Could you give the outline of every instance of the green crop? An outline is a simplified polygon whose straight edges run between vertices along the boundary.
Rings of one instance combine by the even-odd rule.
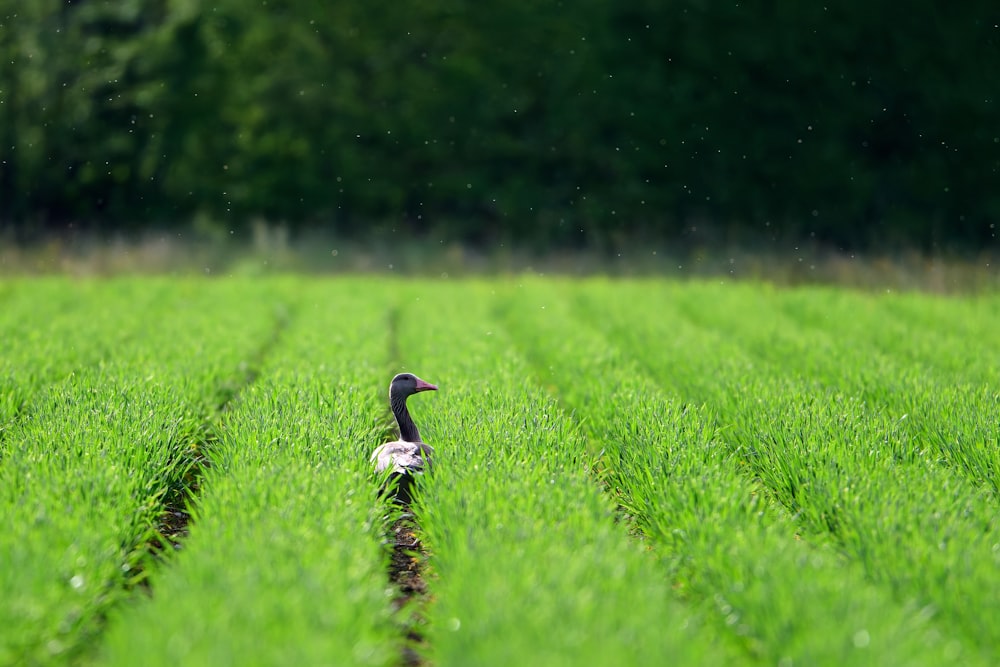
[[[269,312],[247,313],[232,297],[240,285],[178,284],[171,289],[179,299],[169,303],[119,301],[113,317],[102,321],[113,341],[118,322],[136,320],[142,335],[123,341],[105,356],[93,355],[88,336],[79,343],[83,353],[77,358],[67,357],[62,371],[70,374],[59,380],[61,373],[47,375],[53,384],[34,390],[31,409],[7,429],[0,469],[0,509],[5,529],[0,535],[0,664],[39,663],[72,657],[98,632],[104,613],[140,575],[148,541],[154,540],[166,498],[183,483],[195,449],[205,438],[201,427],[213,405],[216,388],[226,383],[250,357],[272,324]],[[22,285],[26,300],[42,298],[51,286],[43,282],[38,294],[33,283]],[[114,299],[116,285],[95,289]],[[89,332],[97,325],[85,324],[81,332]],[[62,343],[72,348],[73,341],[68,335]]]
[[[437,470],[425,483],[418,510],[430,552],[432,605],[427,610],[430,661],[437,665],[584,664],[616,665],[713,664],[726,661],[727,651],[701,623],[701,614],[673,598],[669,578],[652,574],[643,548],[614,522],[613,507],[590,473],[591,458],[580,425],[532,380],[528,366],[492,314],[497,305],[492,284],[456,288],[433,286],[437,299],[432,319],[419,315],[428,309],[420,290],[409,291],[412,301],[402,309],[401,346],[404,358],[425,377],[440,384],[441,392],[415,409],[424,436],[438,449]]]
[[[288,290],[296,317],[260,365],[261,378],[236,399],[220,424],[220,437],[211,450],[211,464],[203,478],[192,531],[175,563],[155,585],[153,599],[122,611],[109,635],[103,664],[132,665],[140,654],[144,664],[182,665],[257,664],[386,664],[399,653],[391,621],[391,594],[385,572],[382,509],[376,502],[367,456],[377,440],[379,418],[384,409],[375,390],[384,381],[388,343],[384,312],[349,286],[312,290],[293,285]]]
[[[669,365],[656,346],[681,324],[667,316],[657,321],[636,319],[627,330],[635,332],[649,326],[656,332],[626,353],[594,328],[618,319],[603,319],[592,309],[575,319],[566,303],[579,295],[573,290],[555,291],[537,285],[529,295],[517,296],[517,306],[506,309],[508,326],[534,355],[540,381],[555,388],[566,405],[586,415],[592,447],[605,449],[603,475],[624,509],[660,548],[669,572],[693,599],[715,606],[722,622],[749,654],[771,663],[790,661],[811,664],[936,664],[959,649],[954,644],[941,642],[929,621],[930,608],[914,606],[918,600],[894,601],[892,591],[867,580],[865,569],[842,555],[828,536],[818,533],[812,543],[801,540],[799,521],[776,502],[758,477],[745,473],[744,452],[728,445],[725,423],[710,408],[687,404],[670,388]],[[780,451],[765,469],[777,475],[789,470]],[[588,381],[582,384],[564,372],[570,365]],[[796,471],[814,470],[810,461],[799,461]],[[661,372],[644,372],[637,357]]]
[[[41,279],[28,282],[16,281],[8,286],[10,291],[0,304],[0,338],[3,342],[3,352],[0,356],[0,446],[6,436],[6,431],[14,418],[30,408],[31,401],[48,385],[65,377],[73,371],[113,360],[122,346],[145,335],[144,328],[157,312],[168,312],[169,302],[178,291],[168,281],[151,281],[139,284],[128,281],[116,281],[109,284],[73,283],[55,279]]]
[[[994,295],[951,297],[741,284],[518,278],[408,281],[373,276],[344,278],[14,280],[0,283],[0,519],[0,664],[175,665],[398,664],[410,650],[436,665],[991,665],[1000,660],[1000,546],[1000,336],[1000,300]],[[403,511],[379,498],[368,455],[391,435],[385,398],[391,375],[406,369],[441,387],[410,399],[410,410],[435,455],[433,470],[418,480],[412,520],[423,547],[412,552],[427,590],[403,604],[389,575],[392,523]],[[171,529],[169,516],[191,514],[190,525]]]

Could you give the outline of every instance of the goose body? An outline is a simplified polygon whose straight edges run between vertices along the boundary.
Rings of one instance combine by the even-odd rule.
[[[376,473],[383,473],[390,469],[392,477],[398,480],[396,497],[400,502],[408,504],[411,499],[410,489],[414,476],[430,469],[433,448],[421,441],[420,434],[407,409],[406,400],[410,395],[423,391],[437,390],[437,386],[426,382],[410,373],[402,373],[395,376],[390,384],[389,403],[400,433],[399,440],[386,443],[375,449],[371,456]]]
[[[398,440],[380,445],[372,454],[372,459],[375,463],[375,470],[379,473],[391,468],[394,474],[418,473],[430,468],[433,451],[433,447],[421,442],[409,442]]]

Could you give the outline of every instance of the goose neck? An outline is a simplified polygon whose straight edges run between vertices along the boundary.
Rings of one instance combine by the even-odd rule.
[[[420,436],[418,430],[409,413],[406,403],[406,397],[394,396],[390,396],[390,402],[391,408],[399,429],[400,435],[400,439],[407,442],[420,442]]]

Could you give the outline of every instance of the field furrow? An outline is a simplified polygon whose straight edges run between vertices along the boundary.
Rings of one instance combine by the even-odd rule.
[[[737,653],[701,622],[700,613],[676,600],[665,577],[651,576],[649,558],[615,521],[614,508],[588,471],[591,463],[581,425],[562,410],[545,391],[532,381],[530,367],[514,349],[494,315],[494,283],[423,283],[408,290],[400,321],[400,348],[406,368],[442,387],[437,395],[410,399],[423,437],[437,449],[434,474],[423,480],[416,510],[430,555],[428,583],[433,602],[427,610],[429,658],[434,665],[579,665],[741,664]],[[426,291],[434,293],[434,306],[424,305]]]
[[[1000,298],[992,294],[947,297],[734,283],[520,277],[459,280],[288,277],[240,278],[11,279],[0,282],[0,577],[0,665],[194,665],[245,664],[480,665],[992,665],[1000,661],[1000,439]],[[379,498],[369,454],[393,432],[386,401],[390,376],[405,369],[441,387],[408,400],[423,439],[435,448],[433,471],[420,477],[411,514]]]
[[[719,441],[719,427],[709,412],[662,393],[637,364],[587,324],[600,313],[575,320],[567,303],[570,291],[534,284],[529,296],[518,296],[507,308],[506,325],[535,364],[538,381],[552,387],[566,407],[575,411],[586,425],[591,448],[604,450],[604,476],[611,492],[655,546],[664,566],[660,574],[687,598],[715,611],[718,625],[753,658],[765,664],[938,664],[951,648],[933,640],[935,629],[918,609],[899,606],[888,592],[866,581],[864,569],[844,559],[826,543],[809,544],[800,540],[794,520],[763,496],[754,480],[741,474],[739,461]]]
[[[0,537],[0,628],[0,664],[67,662],[92,649],[94,636],[101,630],[105,613],[126,596],[148,560],[148,542],[154,538],[168,496],[182,485],[203,435],[202,425],[223,390],[242,374],[241,366],[272,327],[273,317],[268,307],[246,308],[247,287],[236,283],[205,284],[175,290],[180,299],[151,312],[142,341],[120,346],[103,364],[88,366],[84,359],[73,373],[38,396],[31,411],[13,424],[6,438],[6,456],[0,471],[0,504],[5,530]],[[254,294],[264,306],[270,300],[266,293]]]
[[[389,345],[385,327],[388,300],[385,290],[347,281],[313,285],[293,281],[283,288],[297,302],[295,318],[262,365],[259,378],[232,403],[219,428],[193,509],[191,533],[177,557],[157,577],[153,597],[117,612],[98,664],[133,665],[138,654],[149,665],[251,665],[390,664],[400,654],[402,638],[392,622],[392,594],[386,577],[385,510],[377,502],[367,454],[379,443]]]

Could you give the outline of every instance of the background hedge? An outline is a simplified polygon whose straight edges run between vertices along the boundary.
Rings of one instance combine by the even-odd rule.
[[[259,219],[359,236],[387,229],[485,244],[505,240],[546,247],[676,238],[701,225],[730,240],[810,238],[844,247],[882,245],[975,248],[994,243],[1000,212],[1000,9],[985,0],[949,4],[925,0],[817,4],[790,0],[713,3],[702,0],[638,0],[516,1],[400,0],[390,3],[307,0],[115,0],[0,0],[0,224],[40,233],[72,225],[107,231],[190,224],[193,215],[236,231]]]

